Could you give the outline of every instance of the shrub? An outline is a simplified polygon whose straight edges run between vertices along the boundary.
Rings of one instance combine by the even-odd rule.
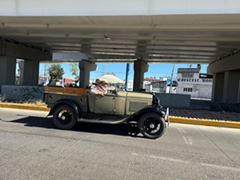
[[[221,105],[219,103],[215,102],[213,102],[210,108],[211,111],[222,111]]]
[[[236,112],[240,112],[240,103],[232,104],[225,103],[213,102],[210,109],[212,111],[223,111]]]

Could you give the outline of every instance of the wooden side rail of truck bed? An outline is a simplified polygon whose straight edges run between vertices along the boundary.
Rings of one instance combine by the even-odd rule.
[[[45,93],[52,93],[67,94],[72,94],[77,95],[86,96],[88,92],[91,89],[85,88],[69,87],[53,86],[46,86],[45,89]]]

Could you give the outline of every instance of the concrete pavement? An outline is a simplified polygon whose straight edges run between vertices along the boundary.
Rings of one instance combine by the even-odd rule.
[[[240,128],[240,122],[227,121],[219,120],[202,119],[194,118],[182,117],[170,116],[170,120],[171,122],[187,124],[203,125],[210,126],[223,127],[236,128]],[[49,111],[50,109],[45,106],[30,105],[11,103],[0,103],[0,107],[5,108],[12,108],[30,110]]]

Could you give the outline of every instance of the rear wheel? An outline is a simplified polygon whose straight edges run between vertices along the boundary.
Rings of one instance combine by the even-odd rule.
[[[71,129],[75,125],[77,121],[77,117],[76,113],[73,109],[72,107],[65,105],[60,105],[62,106],[57,107],[54,112],[53,117],[53,121],[56,127],[60,129]]]
[[[166,126],[165,123],[164,119],[160,117],[160,115],[156,113],[148,113],[144,115],[140,118],[140,119],[138,123],[138,127],[140,132],[146,137],[154,139],[158,138],[164,134]]]

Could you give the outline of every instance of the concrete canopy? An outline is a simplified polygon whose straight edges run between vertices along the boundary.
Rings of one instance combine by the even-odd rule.
[[[130,0],[114,1],[98,0],[94,5],[87,1],[83,1],[69,0],[70,1],[58,0],[44,1],[44,3],[28,0],[22,0],[17,2],[12,0],[2,0],[0,10],[0,37],[5,39],[12,40],[25,44],[35,46],[57,54],[68,53],[75,54],[72,59],[68,58],[60,59],[63,61],[86,59],[96,62],[132,62],[138,59],[142,59],[148,62],[175,63],[204,63],[208,64],[220,59],[228,54],[234,53],[239,51],[240,43],[240,13],[239,4],[237,0],[233,0],[228,3],[222,0],[211,2],[204,0],[200,2],[190,2],[186,0],[175,1],[171,3],[162,1],[152,0],[128,1]]]

